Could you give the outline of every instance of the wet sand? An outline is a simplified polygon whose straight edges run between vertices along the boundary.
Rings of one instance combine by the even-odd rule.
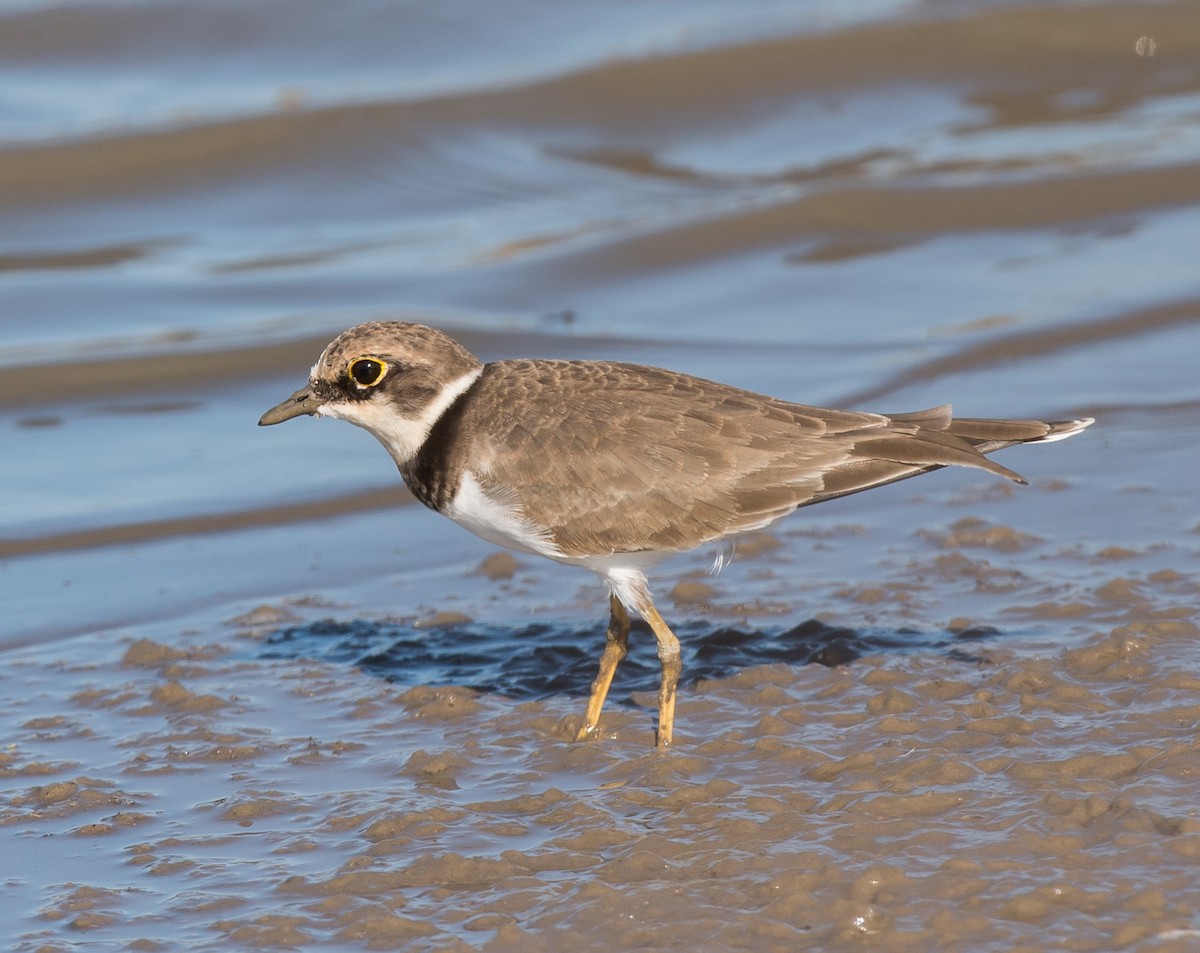
[[[1141,571],[1147,556],[1120,549],[1074,557],[1096,569],[1090,586],[1034,585],[1007,565],[1016,531],[967,522],[873,584],[842,594],[846,615],[897,618],[890,606],[924,600],[961,577],[1005,593],[1001,627],[955,618],[942,633],[891,628],[887,647],[849,640],[866,653],[846,665],[755,663],[748,652],[784,652],[740,613],[725,611],[727,632],[751,636],[723,657],[735,674],[695,680],[709,662],[689,656],[675,751],[653,750],[653,640],[635,630],[632,668],[621,672],[599,741],[572,744],[590,674],[540,692],[519,677],[488,693],[448,684],[406,660],[405,637],[423,633],[431,645],[470,622],[365,618],[356,607],[295,602],[258,606],[219,625],[208,618],[142,635],[9,653],[0,719],[6,726],[0,828],[5,832],[8,908],[30,911],[11,923],[17,949],[66,949],[62,942],[155,949],[202,946],[445,949],[755,949],[1035,950],[1194,949],[1200,824],[1195,799],[1200,709],[1194,579],[1169,570]],[[392,684],[356,665],[277,655],[280,632],[309,632],[312,657],[332,618],[386,631],[393,678],[426,677],[421,684]],[[599,647],[600,629],[546,633],[542,653]],[[512,579],[480,581],[465,581],[482,598],[515,599]],[[759,576],[775,562],[768,554],[742,560],[743,575]],[[527,590],[545,584],[535,566],[513,576]],[[844,534],[855,548],[873,541],[862,529]],[[674,613],[704,619],[695,607],[676,605]]]
[[[1200,334],[1200,23],[1193,4],[721,4],[464,4],[426,17],[411,7],[306,3],[52,5],[35,0],[0,13],[0,301],[0,827],[1,945],[15,951],[224,949],[627,950],[1185,951],[1200,947],[1196,726],[1200,719],[1200,515],[1195,490]],[[949,471],[806,510],[739,545],[718,575],[706,550],[663,563],[651,584],[686,653],[673,752],[652,749],[657,663],[650,636],[636,628],[595,743],[571,743],[603,641],[606,597],[589,574],[502,553],[414,504],[376,443],[353,428],[310,421],[260,431],[258,414],[297,388],[329,337],[355,322],[381,316],[436,324],[488,359],[523,355],[630,360],[676,368],[807,403],[896,412],[951,402],[967,416],[1098,417],[1084,436],[1001,455],[1031,486]]]

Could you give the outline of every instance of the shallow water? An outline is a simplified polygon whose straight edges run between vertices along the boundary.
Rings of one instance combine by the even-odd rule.
[[[15,950],[220,948],[834,950],[1193,950],[1198,942],[1197,689],[1200,521],[1194,481],[1200,342],[1200,23],[1193,4],[835,3],[424,4],[208,3],[27,3],[0,11],[0,606],[0,892],[8,912],[0,941]],[[686,644],[675,751],[652,750],[656,660],[648,636],[636,629],[595,744],[570,744],[603,639],[604,595],[591,576],[496,550],[410,502],[384,453],[362,432],[307,420],[259,431],[257,416],[298,386],[329,337],[353,322],[386,316],[438,325],[484,356],[611,357],[670,366],[809,403],[902,411],[949,402],[971,416],[1098,417],[1079,439],[1004,454],[1030,488],[948,471],[805,511],[738,545],[733,562],[712,576],[713,551],[677,557],[653,576],[659,604]]]

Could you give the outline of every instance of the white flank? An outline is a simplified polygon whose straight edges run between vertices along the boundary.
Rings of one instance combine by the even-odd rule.
[[[551,540],[547,531],[525,516],[515,494],[510,501],[488,494],[468,470],[463,476],[458,491],[444,514],[479,537],[500,546],[549,558],[561,563],[588,569],[595,573],[625,607],[641,615],[652,606],[644,570],[671,553],[645,552],[582,556],[566,556]]]
[[[386,401],[340,401],[323,405],[317,411],[317,415],[343,419],[368,431],[381,442],[398,465],[408,462],[416,453],[424,442],[434,424],[459,395],[471,386],[482,372],[482,368],[477,368],[446,384],[439,395],[416,418],[399,416]]]
[[[555,559],[562,559],[563,555],[550,538],[547,530],[526,517],[516,499],[506,500],[489,495],[468,469],[463,474],[458,490],[443,513],[476,535],[494,544]]]

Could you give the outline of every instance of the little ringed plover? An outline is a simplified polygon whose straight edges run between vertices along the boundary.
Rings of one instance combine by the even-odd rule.
[[[259,425],[272,425],[303,415],[340,418],[366,429],[384,445],[416,499],[492,543],[590,569],[607,584],[611,613],[606,644],[576,740],[593,737],[616,667],[626,654],[631,609],[646,621],[656,636],[661,667],[657,745],[668,748],[672,741],[676,689],[681,669],[679,642],[653,604],[644,571],[659,558],[763,527],[805,506],[953,465],[972,467],[1024,484],[1024,478],[985,455],[1014,444],[1051,442],[1073,436],[1094,422],[1089,418],[1053,422],[954,418],[948,405],[913,413],[887,415],[804,406],[673,371],[623,362],[516,359],[484,364],[449,337],[424,325],[372,321],[349,329],[330,342],[311,371],[307,384],[261,417]]]

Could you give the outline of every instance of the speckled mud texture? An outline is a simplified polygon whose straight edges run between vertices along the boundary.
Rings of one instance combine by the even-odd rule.
[[[0,829],[5,830],[5,883],[17,950],[232,948],[463,950],[897,950],[1194,950],[1200,941],[1200,821],[1196,793],[1200,769],[1200,634],[1192,615],[1198,586],[1178,571],[1138,568],[1152,556],[1113,549],[1075,557],[1096,571],[1090,585],[1034,587],[1002,563],[1015,530],[958,523],[887,577],[840,600],[850,616],[857,607],[930,595],[899,577],[962,578],[1003,592],[1020,627],[975,626],[960,618],[939,632],[899,627],[887,639],[813,620],[794,635],[737,618],[695,633],[674,751],[652,749],[655,676],[649,634],[639,632],[596,742],[572,743],[591,665],[552,688],[528,676],[535,662],[493,674],[496,691],[437,685],[439,668],[462,660],[435,650],[473,640],[477,667],[515,655],[511,643],[483,637],[464,619],[359,619],[356,657],[331,617],[353,615],[332,604],[260,606],[224,623],[215,643],[194,632],[14,655],[1,678]],[[531,654],[559,673],[587,634],[547,626]],[[840,633],[844,664],[796,664],[797,642],[816,650],[830,632]],[[430,683],[406,688],[381,679],[385,643],[400,674],[407,654]],[[768,576],[774,547],[762,544],[740,564],[744,578]],[[1041,638],[1013,633],[1067,617],[1075,634]],[[971,545],[995,546],[1001,565],[984,567],[968,555]],[[486,586],[537,585],[536,568]],[[852,548],[870,543],[870,533],[832,531]]]

